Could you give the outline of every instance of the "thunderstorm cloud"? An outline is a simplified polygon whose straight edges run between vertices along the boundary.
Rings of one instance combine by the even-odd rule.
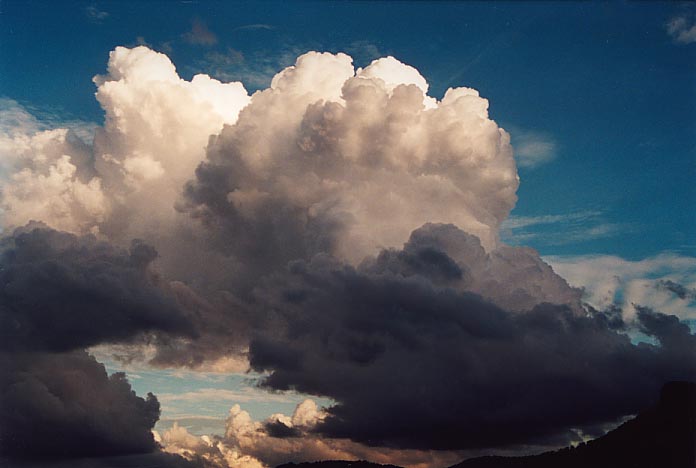
[[[356,458],[425,466],[455,462],[463,450],[560,445],[578,441],[578,432],[622,419],[649,404],[664,381],[696,378],[696,338],[679,318],[640,304],[597,308],[584,303],[582,289],[570,285],[532,249],[503,245],[498,231],[516,203],[519,180],[510,135],[488,116],[489,101],[472,88],[449,88],[440,100],[428,94],[429,83],[416,69],[388,56],[357,69],[347,54],[307,52],[273,78],[270,87],[249,95],[241,82],[223,83],[204,74],[182,80],[168,56],[143,47],[117,47],[109,56],[107,73],[93,78],[106,121],[87,143],[69,128],[45,128],[20,108],[2,110],[0,178],[0,325],[0,449],[8,461],[47,457],[147,456],[152,463],[259,468],[289,461]],[[332,400],[326,409],[307,399],[291,416],[279,414],[257,422],[237,405],[230,410],[224,435],[199,437],[178,426],[152,434],[160,409],[156,396],[137,397],[123,374],[111,375],[85,350],[96,345],[120,347],[124,359],[145,361],[159,367],[262,372],[261,386],[272,391],[294,390]],[[199,21],[186,38],[194,44],[213,45],[217,37]],[[694,289],[664,280],[651,290],[692,298]],[[520,161],[550,159],[551,147],[523,147]],[[631,341],[634,331],[649,339]]]

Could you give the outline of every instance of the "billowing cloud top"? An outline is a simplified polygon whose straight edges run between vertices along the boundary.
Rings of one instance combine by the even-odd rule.
[[[356,70],[347,54],[308,52],[274,77],[270,87],[249,96],[241,83],[222,83],[203,74],[183,81],[168,58],[145,47],[117,48],[110,55],[107,74],[94,79],[106,118],[90,146],[66,129],[45,129],[15,109],[13,126],[0,126],[1,177],[0,220],[4,233],[0,246],[0,363],[17,361],[0,382],[0,394],[22,405],[25,425],[0,422],[1,439],[30,438],[34,421],[47,421],[71,435],[84,424],[86,413],[95,412],[94,445],[111,454],[154,449],[149,432],[160,410],[155,398],[137,399],[121,375],[110,379],[81,348],[108,343],[123,344],[125,356],[136,357],[148,345],[153,365],[222,368],[247,366],[264,373],[263,386],[275,390],[293,389],[332,398],[336,405],[323,409],[303,403],[293,416],[257,423],[238,407],[232,409],[223,442],[196,438],[177,427],[160,439],[176,453],[198,454],[235,466],[278,463],[288,454],[366,454],[367,445],[407,450],[436,449],[459,450],[507,444],[556,444],[575,440],[573,428],[594,426],[641,409],[666,379],[688,379],[696,374],[692,359],[696,343],[687,326],[674,317],[637,306],[630,325],[617,309],[594,310],[531,249],[505,246],[498,241],[498,229],[514,206],[519,181],[508,134],[488,117],[488,101],[470,88],[450,88],[440,101],[428,95],[428,83],[416,69],[388,56]],[[114,405],[102,412],[92,396],[72,388],[62,375],[80,375]],[[0,447],[12,456],[24,457],[35,446],[48,455],[60,449],[43,435],[34,442]],[[102,423],[120,408],[127,408],[116,427],[135,426],[134,438],[121,438]],[[624,332],[633,325],[654,343],[634,344]],[[45,418],[40,413],[54,391],[63,395]],[[688,290],[666,282],[662,287],[686,296]],[[70,454],[91,454],[77,444]],[[27,399],[20,388],[36,389]]]
[[[429,85],[416,70],[388,56],[356,72],[348,55],[309,52],[275,77],[270,88],[249,97],[240,83],[221,83],[205,75],[196,75],[190,82],[180,79],[168,57],[141,46],[130,50],[119,46],[110,55],[107,75],[96,77],[97,98],[106,112],[106,126],[95,135],[93,155],[72,147],[64,132],[45,132],[26,137],[3,137],[6,153],[16,155],[2,194],[3,226],[11,228],[35,219],[75,233],[91,229],[115,236],[126,229],[131,237],[152,231],[155,224],[170,223],[183,184],[190,179],[185,208],[230,231],[245,229],[238,243],[242,246],[260,236],[265,241],[277,231],[293,237],[296,251],[313,252],[328,249],[354,262],[381,247],[401,246],[413,229],[428,221],[453,223],[478,236],[487,250],[496,247],[498,227],[515,203],[518,181],[508,135],[487,117],[488,102],[469,88],[450,89],[440,103],[425,94]],[[204,149],[210,135],[216,134],[228,125],[209,145],[205,159]],[[316,224],[321,232],[306,233]],[[204,160],[196,176],[193,171]]]
[[[311,52],[300,57],[295,65],[276,75],[270,88],[255,94],[235,125],[226,127],[209,145],[207,159],[197,171],[197,178],[187,187],[188,209],[218,229],[228,248],[243,256],[250,251],[256,257],[261,249],[280,261],[327,251],[354,262],[382,247],[401,246],[413,229],[427,222],[451,222],[478,236],[487,250],[496,247],[498,227],[515,204],[518,181],[508,135],[487,117],[488,102],[473,90],[465,88],[450,89],[439,103],[425,94],[428,85],[416,70],[392,58],[380,59],[355,73],[348,56]]]

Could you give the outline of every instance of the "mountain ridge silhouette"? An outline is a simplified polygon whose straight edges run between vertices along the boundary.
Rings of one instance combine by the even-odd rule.
[[[662,388],[658,402],[604,435],[575,447],[568,447],[535,455],[513,457],[497,456],[484,456],[465,460],[448,468],[673,468],[696,468],[696,382],[684,381],[667,382]],[[383,465],[363,460],[355,461],[330,460],[326,461],[281,464],[276,468],[401,468],[394,465]]]

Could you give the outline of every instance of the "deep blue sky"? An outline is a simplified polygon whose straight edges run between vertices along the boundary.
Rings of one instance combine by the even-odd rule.
[[[505,234],[506,241],[534,246],[544,255],[603,253],[638,259],[669,251],[693,256],[696,249],[696,183],[696,43],[679,43],[667,33],[666,23],[676,16],[693,19],[696,8],[672,3],[532,3],[260,2],[255,3],[134,1],[100,2],[2,0],[0,7],[0,97],[11,98],[36,111],[61,118],[101,122],[103,115],[94,97],[93,75],[104,72],[109,51],[119,45],[136,45],[139,39],[168,54],[184,78],[190,78],[196,71],[241,78],[251,91],[270,81],[270,72],[291,64],[296,55],[307,50],[346,51],[355,58],[356,65],[363,66],[378,55],[392,55],[418,69],[431,84],[430,94],[439,98],[449,86],[472,86],[491,101],[491,116],[513,134],[513,143],[530,133],[554,143],[554,160],[534,168],[520,168],[521,185],[515,217],[562,216],[552,223],[532,224]],[[217,44],[188,44],[183,37],[197,18],[217,37]],[[215,68],[210,54],[231,56],[238,51],[245,60]]]

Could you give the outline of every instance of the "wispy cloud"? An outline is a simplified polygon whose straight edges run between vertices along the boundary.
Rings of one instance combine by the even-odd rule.
[[[503,228],[512,229],[524,228],[530,226],[546,224],[550,224],[565,223],[577,221],[585,221],[599,217],[602,213],[599,211],[582,211],[574,213],[558,215],[524,216],[512,216],[503,223]]]
[[[684,319],[696,319],[696,258],[671,254],[663,254],[641,260],[633,261],[609,255],[559,256],[548,256],[543,258],[573,286],[584,288],[586,300],[595,307],[604,308],[612,304],[620,305],[629,316],[633,309],[632,304],[647,306],[659,311],[676,315]]]
[[[529,242],[551,246],[564,245],[614,236],[631,228],[625,224],[610,222],[604,219],[601,211],[586,210],[573,213],[532,216],[511,216],[501,225],[501,236],[505,242],[517,245]]]
[[[267,87],[276,73],[283,68],[292,64],[295,58],[303,49],[296,46],[287,46],[281,51],[261,51],[248,55],[229,46],[224,52],[214,51],[205,54],[203,58],[197,61],[195,70],[204,72],[222,81],[241,81],[248,89],[253,90]]]
[[[258,23],[256,24],[251,24],[240,26],[233,29],[236,30],[272,30],[276,28],[273,25],[265,24]]]
[[[348,45],[345,49],[354,59],[358,63],[362,62],[366,64],[374,60],[389,54],[382,52],[379,47],[372,42],[365,40],[361,40],[359,41],[355,41]]]
[[[183,34],[183,39],[190,44],[210,46],[216,44],[218,41],[217,37],[208,27],[205,22],[198,18],[193,19],[191,30]]]
[[[100,23],[109,16],[108,12],[100,10],[96,5],[89,5],[84,10],[86,15],[89,20],[95,23]]]
[[[525,168],[533,168],[549,162],[556,158],[557,154],[557,144],[551,136],[545,133],[536,131],[522,129],[512,127],[510,131],[516,159],[518,166]]]
[[[177,401],[194,402],[226,401],[233,402],[268,402],[291,403],[297,400],[289,395],[264,391],[251,387],[243,387],[238,390],[232,390],[216,388],[204,388],[193,391],[181,393],[164,393],[158,394],[159,401],[163,403],[168,403]]]
[[[690,14],[684,14],[672,17],[666,25],[667,33],[672,37],[675,42],[683,44],[687,44],[696,42],[696,15]]]
[[[27,105],[23,105],[12,99],[0,97],[0,134],[10,136],[15,133],[30,134],[41,131],[57,128],[67,128],[71,130],[82,140],[87,143],[92,143],[94,132],[97,127],[97,123],[77,119],[73,115],[53,109],[41,109]]]

